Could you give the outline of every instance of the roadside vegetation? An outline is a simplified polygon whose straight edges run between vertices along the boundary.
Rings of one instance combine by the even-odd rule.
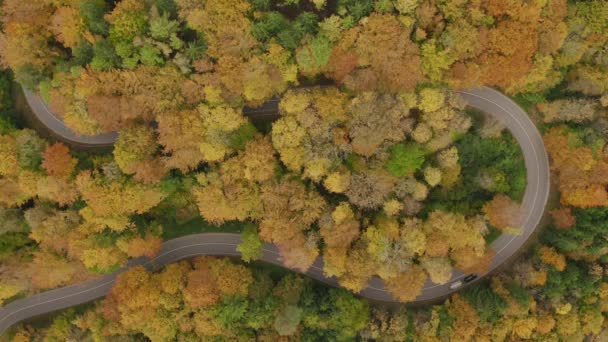
[[[0,77],[0,303],[47,289],[75,283],[118,269],[131,258],[155,255],[164,240],[189,234],[216,231],[244,233],[240,249],[246,261],[255,261],[263,241],[277,244],[285,265],[305,272],[319,255],[324,257],[324,274],[337,277],[344,289],[330,289],[290,273],[269,275],[262,266],[227,259],[199,258],[172,265],[154,274],[137,268],[124,274],[106,299],[89,308],[59,315],[48,327],[18,326],[9,335],[15,340],[150,339],[154,341],[235,340],[424,340],[581,340],[587,335],[602,340],[608,293],[606,277],[608,218],[608,51],[608,2],[599,0],[579,1],[307,0],[121,0],[26,1],[4,0],[1,6],[0,57],[6,69]],[[455,268],[467,273],[483,273],[494,255],[490,243],[500,234],[518,234],[526,173],[521,151],[513,137],[495,120],[467,109],[461,97],[449,91],[481,85],[497,87],[522,104],[541,129],[551,161],[552,178],[560,194],[559,206],[550,209],[551,221],[531,250],[508,270],[437,305],[416,309],[390,310],[355,297],[373,275],[381,277],[392,294],[403,303],[414,300],[427,280],[445,284]],[[41,94],[51,107],[74,131],[87,135],[118,130],[120,136],[111,154],[76,153],[61,142],[48,141],[13,120],[11,79]],[[262,133],[243,112],[244,106],[253,107],[280,96],[278,119]]]

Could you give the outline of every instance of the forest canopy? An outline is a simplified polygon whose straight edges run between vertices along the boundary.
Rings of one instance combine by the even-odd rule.
[[[606,274],[608,220],[608,3],[604,0],[483,0],[66,0],[2,0],[0,7],[0,61],[5,70],[0,80],[0,304],[43,290],[73,284],[116,270],[133,258],[155,256],[164,240],[188,234],[215,231],[242,232],[241,254],[248,263],[257,260],[264,242],[276,244],[286,267],[305,272],[319,256],[324,258],[323,274],[337,279],[346,290],[331,290],[292,274],[278,276],[259,266],[226,259],[200,258],[171,265],[153,274],[138,267],[122,275],[105,302],[57,316],[49,327],[39,330],[27,324],[12,332],[15,340],[150,339],[154,341],[216,339],[301,340],[579,340],[604,332],[608,293]],[[484,274],[493,258],[492,242],[499,234],[517,234],[521,224],[521,199],[526,187],[526,169],[518,143],[495,119],[471,110],[455,91],[480,86],[496,87],[523,106],[542,133],[558,195],[538,242],[511,267],[480,286],[450,297],[443,304],[419,309],[388,310],[354,297],[376,275],[399,302],[413,301],[426,283],[446,284],[456,269],[467,274]],[[41,135],[15,116],[11,79],[36,92],[73,131],[86,136],[115,131],[119,135],[111,153],[86,153]],[[244,115],[244,110],[261,110],[268,100],[278,100],[277,114]]]
[[[429,1],[408,9],[402,3],[299,3],[231,1],[158,1],[126,0],[115,3],[87,0],[59,3],[41,0],[25,4],[10,0],[3,3],[2,59],[22,85],[39,91],[50,107],[75,131],[85,135],[113,131],[120,133],[111,156],[75,158],[64,145],[47,143],[30,130],[18,130],[2,137],[2,155],[6,161],[1,180],[8,190],[1,201],[6,207],[23,207],[34,237],[46,253],[62,254],[57,259],[98,273],[114,270],[129,258],[153,254],[174,227],[164,222],[198,218],[218,226],[238,221],[251,227],[242,249],[255,256],[261,240],[278,245],[285,265],[305,272],[319,255],[325,256],[325,275],[338,277],[342,285],[358,293],[374,274],[383,278],[400,301],[414,300],[429,277],[436,284],[450,280],[453,265],[465,272],[483,272],[494,254],[489,245],[491,232],[515,233],[520,223],[497,218],[503,207],[516,212],[525,186],[523,159],[515,141],[499,130],[483,137],[487,118],[473,116],[465,110],[465,102],[446,87],[456,87],[451,64],[478,65],[478,74],[461,85],[502,83],[481,79],[494,74],[491,63],[480,63],[490,47],[458,52],[445,41],[452,30],[450,26],[433,26],[432,22],[453,22],[457,16],[485,35],[518,22],[534,36],[540,32],[533,22],[545,17],[561,21],[563,15],[553,13],[553,2],[512,13],[501,12],[490,5],[460,4],[460,13]],[[280,95],[279,118],[269,127],[259,130],[242,113],[244,106],[254,107]],[[69,241],[55,246],[45,228],[64,214],[71,218],[58,228]],[[472,154],[487,155],[488,163],[482,171],[468,164]],[[465,9],[476,7],[496,24],[466,16]],[[410,290],[399,289],[402,277],[415,277]],[[435,57],[450,62],[445,68],[433,69]],[[478,198],[468,206],[457,205],[466,196]],[[514,74],[523,75],[532,67],[522,64]],[[67,274],[53,285],[70,283]],[[44,214],[26,215],[36,210]],[[173,208],[180,208],[180,219]]]

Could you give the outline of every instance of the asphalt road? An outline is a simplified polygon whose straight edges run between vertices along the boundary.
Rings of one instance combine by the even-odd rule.
[[[517,252],[534,231],[542,217],[549,193],[549,166],[548,157],[540,134],[526,113],[513,101],[499,92],[487,87],[458,92],[472,107],[492,115],[502,122],[511,132],[522,148],[527,170],[527,185],[522,204],[523,210],[522,233],[518,235],[503,234],[490,245],[497,253],[489,267],[488,274]],[[8,304],[0,309],[0,334],[12,325],[22,320],[91,301],[105,296],[117,275],[132,265],[143,265],[147,268],[153,270],[182,259],[200,255],[239,256],[236,248],[240,241],[239,234],[221,233],[207,233],[190,235],[167,241],[163,244],[159,255],[150,261],[144,258],[131,260],[126,267],[114,273],[89,282],[61,288],[41,293],[28,298],[17,300]],[[449,282],[445,284],[435,284],[428,280],[423,290],[414,303],[423,303],[448,295],[477,280],[487,274],[467,275],[455,269]],[[385,290],[382,279],[374,277],[359,295],[369,299],[386,302],[398,302]],[[313,266],[304,274],[332,286],[339,286],[335,278],[326,278],[322,271],[323,259],[318,257]],[[282,266],[277,248],[271,244],[264,244],[262,261]],[[246,114],[253,116],[260,115],[271,115],[278,101],[272,101],[260,110],[246,110]],[[53,115],[47,110],[38,111],[39,101],[37,107],[32,108],[41,116]],[[75,136],[71,133],[67,143]],[[56,124],[52,124],[49,128],[54,128]],[[84,136],[77,139],[89,139]]]

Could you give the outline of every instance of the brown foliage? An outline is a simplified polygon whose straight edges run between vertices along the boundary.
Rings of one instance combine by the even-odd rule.
[[[26,272],[30,275],[33,286],[40,289],[49,289],[67,285],[75,282],[85,280],[87,273],[81,263],[68,260],[58,255],[51,252],[42,251],[34,254],[33,262],[29,265]]]
[[[404,140],[406,133],[412,130],[414,122],[409,118],[410,114],[410,109],[404,101],[397,97],[386,94],[372,93],[364,93],[352,100],[350,108],[352,115],[352,119],[347,123],[353,151],[367,157],[373,155],[382,144],[387,141],[396,142]]]
[[[533,62],[533,57],[537,48],[538,35],[535,24],[529,23],[524,23],[512,20],[507,20],[500,22],[495,28],[488,30],[488,43],[484,52],[476,60],[483,70],[480,81],[484,84],[505,87],[509,86],[513,81],[521,78],[532,68]]]
[[[131,166],[135,169],[134,180],[141,182],[145,184],[152,184],[159,183],[162,178],[167,174],[168,170],[167,166],[161,157],[157,157],[150,160],[140,161],[134,162]]]
[[[144,238],[140,237],[136,237],[127,242],[125,250],[126,253],[129,257],[134,258],[145,256],[149,258],[154,258],[160,250],[163,241],[162,238],[148,234]]]
[[[424,80],[421,70],[419,51],[418,47],[409,39],[409,32],[399,21],[395,16],[374,13],[368,17],[367,22],[363,25],[345,33],[332,54],[328,66],[327,74],[339,82],[343,80],[349,88],[360,90],[376,88],[376,82],[369,82],[370,73],[353,70],[356,61],[360,67],[369,68],[377,79],[377,88],[392,92],[400,92],[413,90],[417,83]],[[353,44],[353,37],[358,34]]]
[[[164,146],[164,151],[172,156],[166,161],[169,168],[177,168],[183,171],[195,168],[204,158],[199,146],[201,140],[202,122],[196,110],[181,110],[158,117],[158,121],[159,143]]]
[[[72,173],[77,163],[76,159],[71,157],[69,148],[65,145],[61,143],[56,143],[47,147],[43,154],[43,160],[42,165],[46,172],[51,176],[64,179],[68,178]]]
[[[120,274],[117,278],[104,303],[104,311],[107,319],[118,321],[127,326],[131,325],[138,326],[144,325],[150,321],[155,315],[157,309],[160,305],[159,297],[161,292],[157,282],[152,281],[152,275],[142,266],[135,266],[128,271]]]
[[[483,210],[490,224],[502,230],[514,229],[519,229],[523,218],[521,205],[504,194],[498,194],[489,202],[483,206]]]
[[[396,179],[387,172],[383,170],[375,170],[364,173],[357,173],[351,176],[350,184],[346,192],[346,196],[348,197],[350,202],[359,207],[369,209],[380,208],[389,194],[393,190]]]
[[[296,180],[289,179],[289,176],[285,176],[281,181],[271,184],[264,184],[262,187],[262,199],[263,209],[262,220],[260,223],[260,235],[264,240],[276,243],[294,245],[298,242],[292,240],[301,235],[303,231],[308,229],[310,225],[318,220],[326,206],[325,200],[315,191],[307,190],[303,183]]]
[[[84,70],[75,82],[75,92],[81,97],[85,99],[88,111],[104,130],[115,130],[136,120],[152,121],[156,115],[164,114],[179,107],[184,101],[181,95],[182,87],[185,78],[176,68],[169,66],[161,67],[139,66],[133,70],[114,69],[109,71],[99,72],[89,69]]]
[[[3,27],[3,31],[0,35],[0,54],[2,58],[2,64],[10,67],[14,70],[23,65],[30,64],[38,68],[42,68],[51,64],[54,58],[60,54],[59,50],[53,47],[50,43],[52,35],[47,28],[52,10],[51,6],[47,1],[39,0],[26,1],[14,0],[2,1],[2,6],[0,12],[2,16]]]
[[[417,296],[421,294],[422,290],[427,279],[427,275],[421,267],[414,265],[409,271],[403,272],[396,276],[385,281],[386,288],[390,291],[390,293],[402,302],[406,302],[413,301]]]
[[[320,227],[320,233],[325,243],[329,247],[347,247],[360,235],[360,225],[358,220],[356,219],[352,210],[348,204],[343,202],[337,207],[331,215],[329,213],[323,216],[319,223]]]
[[[571,207],[561,207],[559,208],[553,209],[550,213],[553,219],[553,221],[557,228],[562,229],[566,229],[571,227],[576,224],[576,217],[572,213]]]
[[[287,266],[305,270],[311,265],[318,254],[315,236],[307,236],[305,232],[309,229],[311,225],[319,219],[327,204],[323,198],[315,190],[309,190],[299,181],[290,179],[288,174],[281,181],[263,185],[261,198],[263,208],[260,226],[260,237],[266,241],[277,244],[281,252]]]
[[[199,258],[195,263],[196,269],[189,273],[187,279],[187,284],[183,291],[184,300],[191,307],[196,308],[207,307],[220,301],[220,292],[216,285],[214,277],[208,264]]]
[[[217,259],[210,257],[199,257],[193,261],[195,269],[188,274],[187,280],[187,284],[183,291],[184,298],[187,304],[194,308],[207,307],[216,303],[223,297],[238,295],[244,296],[247,295],[250,284],[253,283],[253,278],[250,270],[242,265],[236,265],[226,259]]]
[[[409,38],[409,33],[394,16],[372,14],[369,18],[355,44],[357,52],[361,59],[369,61],[371,69],[378,75],[381,88],[390,91],[399,92],[413,90],[417,83],[424,80],[420,67],[419,48]]]
[[[495,251],[488,249],[484,255],[480,257],[473,252],[469,250],[462,249],[458,250],[452,251],[450,255],[455,262],[455,266],[463,272],[466,273],[473,273],[482,274],[488,271],[488,269],[495,255]]]
[[[115,131],[136,119],[144,115],[144,109],[137,103],[128,97],[124,96],[93,95],[87,98],[87,109],[92,118],[96,120],[103,132],[108,132]]]
[[[69,247],[69,241],[67,237],[78,225],[80,221],[80,216],[74,211],[46,211],[44,207],[36,207],[27,211],[26,216],[31,227],[30,237],[38,243],[41,249],[58,254],[67,254]]]
[[[332,52],[328,65],[326,67],[326,75],[334,80],[340,84],[348,74],[349,74],[357,67],[358,59],[357,55],[353,52],[348,52],[339,47],[335,47]]]
[[[51,11],[50,1],[40,0],[25,1],[15,0],[7,0],[2,2],[2,21],[5,22],[14,21],[30,23],[37,23],[41,25],[47,24],[49,19],[48,15]]]

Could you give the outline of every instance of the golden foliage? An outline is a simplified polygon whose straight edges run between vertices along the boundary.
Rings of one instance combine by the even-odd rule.
[[[545,246],[541,246],[538,251],[540,257],[543,262],[552,266],[556,268],[560,272],[565,270],[566,266],[566,259],[564,255],[559,253],[552,247]]]
[[[154,186],[135,183],[131,181],[123,179],[109,181],[98,175],[95,175],[89,171],[83,171],[76,177],[76,184],[83,198],[86,202],[92,216],[105,221],[110,228],[119,231],[127,227],[121,224],[115,225],[111,223],[116,219],[120,219],[132,214],[145,212],[158,204],[165,196],[158,187]]]
[[[585,146],[579,147],[571,147],[570,139],[574,139],[565,126],[556,126],[547,131],[544,135],[544,141],[548,152],[552,160],[551,169],[556,177],[561,196],[561,204],[585,208],[608,205],[608,193],[605,188],[608,184],[608,163],[604,160],[597,160],[591,148]]]
[[[475,335],[480,323],[479,316],[473,307],[463,298],[456,293],[451,299],[450,311],[453,313],[456,319],[453,325],[454,330],[452,335],[455,340],[460,341],[471,341]]]
[[[225,55],[238,56],[249,56],[252,50],[256,45],[255,39],[251,36],[250,29],[251,23],[247,16],[251,8],[249,2],[242,0],[211,0],[201,3],[195,3],[189,4],[185,1],[177,2],[180,9],[179,14],[187,22],[189,27],[204,32],[210,48],[208,54],[214,58],[218,58]]]
[[[211,272],[215,278],[215,283],[223,297],[236,296],[236,295],[245,296],[248,294],[249,287],[254,281],[252,274],[250,269],[242,265],[237,265],[226,259],[213,259],[210,263],[210,268]]]
[[[84,20],[81,16],[79,10],[75,8],[65,6],[63,7],[59,7],[53,14],[51,18],[51,24],[49,28],[51,32],[55,35],[56,39],[66,47],[73,48],[79,44],[86,29]]]

